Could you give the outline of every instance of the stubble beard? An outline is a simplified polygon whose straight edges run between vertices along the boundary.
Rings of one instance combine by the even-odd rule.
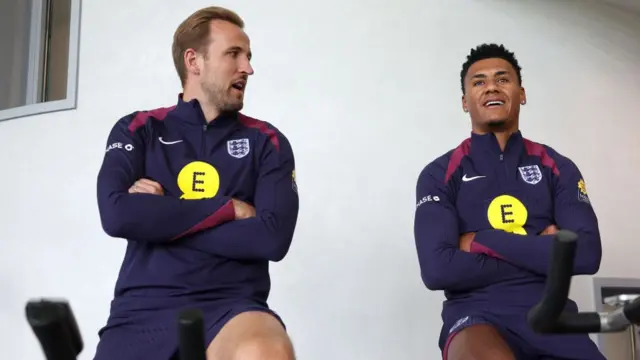
[[[240,111],[243,107],[243,101],[239,100],[233,99],[230,93],[229,94],[230,90],[219,85],[214,83],[202,83],[202,89],[209,102],[217,108],[219,112],[223,113],[234,112]]]
[[[493,120],[487,123],[487,126],[490,131],[501,131],[505,129],[506,127],[507,122],[506,118],[501,120]]]

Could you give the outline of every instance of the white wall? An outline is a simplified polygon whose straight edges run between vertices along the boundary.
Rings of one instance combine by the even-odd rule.
[[[246,113],[273,122],[286,133],[295,148],[301,201],[299,224],[292,249],[284,261],[273,266],[272,306],[285,317],[301,359],[389,360],[436,359],[442,294],[427,291],[421,283],[413,236],[416,177],[425,164],[459,143],[469,132],[469,120],[460,108],[459,69],[469,49],[483,42],[503,42],[520,57],[529,100],[521,119],[525,136],[549,144],[577,161],[586,178],[590,194],[600,218],[604,244],[604,257],[600,275],[622,277],[638,272],[634,257],[640,249],[637,239],[640,187],[635,179],[640,163],[638,140],[640,104],[640,17],[597,5],[566,3],[401,0],[392,8],[389,1],[316,2],[227,0],[217,4],[234,8],[245,18],[254,45],[256,74],[250,81]],[[0,236],[0,337],[6,359],[43,359],[24,318],[24,304],[30,297],[55,296],[70,298],[87,343],[82,359],[91,359],[97,340],[96,333],[106,319],[114,283],[124,248],[124,240],[108,238],[101,230],[95,197],[95,180],[111,126],[121,116],[137,109],[148,109],[174,103],[179,89],[170,56],[171,37],[179,22],[197,8],[211,5],[208,1],[190,1],[188,7],[173,1],[137,0],[118,6],[98,1],[83,2],[78,110],[0,122],[0,153],[2,197]],[[580,280],[573,292],[581,304],[592,308],[589,284]]]

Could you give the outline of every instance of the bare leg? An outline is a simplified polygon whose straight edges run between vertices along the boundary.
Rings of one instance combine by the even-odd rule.
[[[499,333],[493,326],[485,324],[481,324],[468,327],[462,330],[454,336],[447,349],[446,360],[516,360],[514,355],[509,346]]]
[[[240,314],[231,319],[222,329],[208,347],[207,352],[207,360],[295,360],[293,346],[285,330],[280,322],[270,314],[259,311],[249,311]]]

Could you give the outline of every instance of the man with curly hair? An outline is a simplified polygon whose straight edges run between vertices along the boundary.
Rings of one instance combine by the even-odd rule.
[[[471,115],[472,134],[458,146],[429,163],[422,171],[417,182],[417,201],[414,230],[422,278],[428,290],[444,290],[446,298],[442,312],[443,325],[439,342],[444,359],[454,360],[461,359],[561,359],[600,360],[605,358],[587,335],[547,335],[536,333],[527,324],[527,312],[540,300],[548,274],[554,234],[561,228],[576,232],[579,237],[573,275],[595,274],[599,269],[602,251],[597,218],[589,199],[581,172],[573,161],[550,147],[524,138],[519,129],[520,107],[526,104],[526,94],[522,84],[521,68],[514,54],[501,45],[483,44],[471,50],[461,70],[462,109]],[[578,311],[575,302],[569,301],[566,311]]]

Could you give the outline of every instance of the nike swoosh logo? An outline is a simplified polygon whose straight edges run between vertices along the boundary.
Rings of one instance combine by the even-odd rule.
[[[467,177],[466,173],[462,178],[462,181],[466,182],[471,181],[477,179],[487,177],[485,176],[481,176]]]
[[[161,143],[166,145],[170,145],[182,142],[184,140],[170,141],[166,141],[161,137],[158,138]]]

